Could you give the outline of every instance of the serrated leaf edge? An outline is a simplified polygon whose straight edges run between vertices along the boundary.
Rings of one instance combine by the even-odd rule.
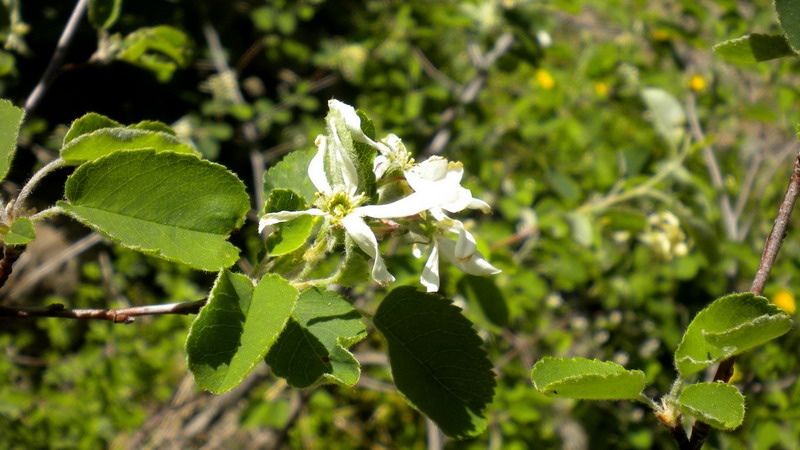
[[[719,420],[705,413],[685,404],[681,402],[679,397],[677,400],[679,407],[689,414],[703,422],[707,423],[713,427],[719,429],[729,431],[733,430],[739,427],[743,422],[746,410],[745,398],[738,389],[731,385],[723,383],[715,383],[718,384],[732,387],[739,396],[741,400],[742,408],[742,416],[739,422],[732,427],[727,427]],[[698,383],[701,384],[716,384],[712,382],[713,383]]]

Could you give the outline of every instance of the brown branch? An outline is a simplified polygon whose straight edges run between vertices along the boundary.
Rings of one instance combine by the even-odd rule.
[[[800,192],[800,153],[795,160],[793,171],[771,232],[766,239],[760,262],[750,292],[756,295],[762,294],[770,273],[773,267],[787,230],[792,211]],[[710,431],[710,425],[700,421],[695,421],[691,432],[690,449],[701,449]],[[721,362],[718,367],[713,380],[728,383],[733,373],[733,366],[737,357],[733,356]]]
[[[3,257],[0,261],[0,287],[4,286],[13,270],[13,264],[19,257],[24,250],[25,246],[7,246],[9,245],[3,247]]]
[[[70,309],[61,304],[54,304],[42,307],[21,307],[0,306],[0,317],[16,317],[20,318],[43,317],[56,317],[86,320],[106,320],[116,323],[124,323],[128,324],[134,322],[134,316],[180,314],[186,315],[198,313],[208,300],[198,300],[198,301],[150,305],[111,309]]]

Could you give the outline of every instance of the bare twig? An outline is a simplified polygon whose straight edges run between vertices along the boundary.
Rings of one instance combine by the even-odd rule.
[[[78,0],[66,25],[57,44],[57,46],[51,59],[40,80],[28,97],[24,105],[24,108],[29,116],[33,110],[35,110],[44,94],[54,79],[57,72],[62,63],[68,48],[75,34],[79,23],[86,11],[88,0]]]
[[[513,35],[509,32],[504,32],[497,40],[492,50],[488,52],[485,56],[478,56],[476,61],[474,61],[478,71],[476,75],[466,84],[457,100],[456,104],[451,106],[444,111],[441,116],[441,123],[438,130],[425,151],[425,154],[432,155],[438,154],[443,151],[450,139],[451,133],[450,126],[460,109],[465,105],[472,103],[477,97],[487,78],[489,69],[501,55],[507,52],[514,40]]]
[[[726,234],[729,239],[735,239],[738,234],[738,219],[733,210],[729,196],[725,191],[722,174],[716,159],[713,148],[709,145],[704,145],[702,149],[702,154],[714,188],[718,190],[721,213]],[[686,112],[692,135],[697,141],[702,142],[706,139],[701,127],[696,108],[696,96],[691,92],[687,98],[687,107]]]
[[[794,168],[783,199],[774,222],[772,230],[766,239],[760,262],[750,292],[756,295],[762,294],[770,273],[774,264],[786,233],[793,208],[800,193],[800,153],[795,160]],[[709,425],[700,421],[695,421],[692,429],[689,448],[700,449],[708,436],[710,429]],[[714,377],[714,381],[728,382],[733,374],[733,366],[737,357],[733,356],[721,362],[718,366]]]
[[[16,317],[20,318],[41,317],[56,317],[87,320],[106,320],[115,323],[133,323],[135,316],[177,314],[197,314],[206,303],[206,299],[196,301],[131,307],[112,309],[70,309],[61,304],[54,304],[42,307],[21,307],[0,306],[0,317]]]

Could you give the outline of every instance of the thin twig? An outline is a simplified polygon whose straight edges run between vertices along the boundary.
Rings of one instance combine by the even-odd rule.
[[[771,272],[786,233],[793,208],[800,193],[800,153],[796,157],[793,170],[782,202],[779,208],[772,230],[766,239],[760,262],[750,292],[756,295],[761,295]],[[700,449],[708,436],[710,429],[709,425],[700,421],[695,421],[691,433],[690,444],[692,449]],[[733,366],[737,357],[733,356],[721,362],[718,366],[713,380],[728,383],[733,373]]]
[[[86,11],[88,0],[78,0],[66,25],[57,44],[57,46],[51,59],[40,80],[28,97],[24,105],[24,108],[28,115],[37,107],[45,92],[52,82],[66,55],[67,50],[76,32],[79,23]]]
[[[738,224],[738,218],[734,213],[729,196],[725,191],[722,174],[716,159],[714,149],[709,145],[703,145],[702,152],[712,184],[719,194],[720,209],[727,238],[734,240],[738,234],[737,226]],[[686,113],[692,134],[697,141],[702,142],[706,139],[700,124],[696,109],[696,96],[691,92],[687,98],[687,104]]]
[[[451,134],[450,125],[455,119],[459,110],[464,106],[471,103],[476,99],[484,84],[488,76],[489,69],[500,56],[507,52],[514,40],[513,34],[509,32],[504,32],[497,40],[492,50],[488,52],[485,56],[479,57],[480,61],[475,61],[478,71],[476,75],[465,86],[455,104],[446,109],[441,115],[441,122],[439,128],[426,149],[424,154],[431,155],[436,155],[443,151],[450,139]]]
[[[61,304],[54,304],[42,307],[20,307],[0,306],[0,317],[16,317],[20,318],[41,317],[56,317],[87,320],[106,320],[115,323],[131,323],[135,321],[134,316],[177,314],[197,314],[207,301],[205,299],[196,301],[131,307],[112,309],[70,309]]]

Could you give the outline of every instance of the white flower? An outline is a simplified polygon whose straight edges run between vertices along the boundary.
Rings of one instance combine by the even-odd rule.
[[[389,284],[395,279],[388,271],[379,251],[376,237],[363,219],[366,215],[376,218],[391,218],[391,208],[380,207],[371,209],[368,215],[365,207],[358,206],[363,200],[363,196],[357,193],[358,176],[354,165],[341,145],[333,127],[333,141],[325,136],[317,137],[318,152],[309,164],[308,173],[312,182],[319,192],[320,196],[316,203],[320,207],[301,211],[281,211],[264,215],[259,224],[260,232],[267,226],[291,220],[303,215],[322,216],[335,225],[341,225],[357,245],[374,260],[372,271],[373,279],[382,284]],[[325,159],[326,155],[337,166],[341,168],[341,180],[333,187],[325,172]]]
[[[444,255],[448,260],[463,272],[474,275],[489,275],[501,272],[489,263],[477,249],[476,242],[472,234],[468,232],[460,221],[445,217],[441,220],[437,220],[437,230],[434,234],[429,245],[431,248],[429,257],[425,264],[420,280],[428,292],[434,292],[438,290],[440,281],[439,264],[440,253]],[[446,236],[450,234],[458,234],[458,238],[454,241]],[[417,257],[421,256],[421,252],[418,247],[414,247],[414,252]]]

